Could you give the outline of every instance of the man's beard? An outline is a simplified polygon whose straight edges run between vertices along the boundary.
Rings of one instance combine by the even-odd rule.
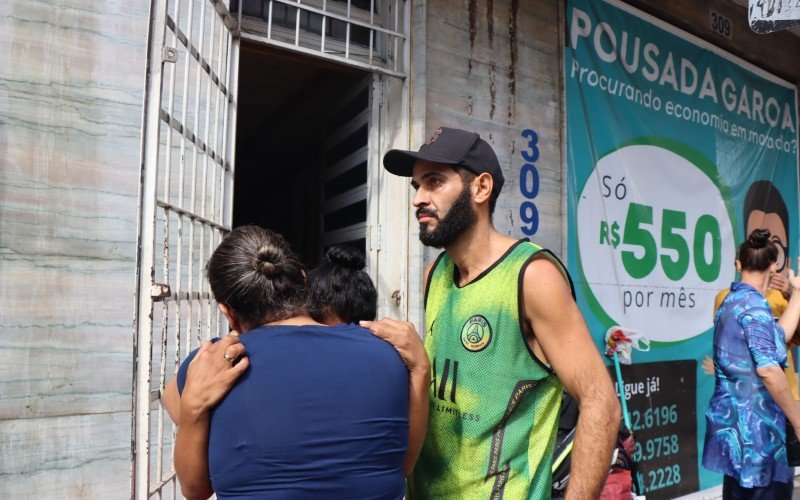
[[[417,217],[421,214],[427,214],[437,218],[438,223],[435,229],[428,230],[427,224],[420,224],[420,230],[419,239],[424,245],[436,248],[442,248],[449,245],[474,224],[477,219],[477,215],[471,204],[471,192],[468,186],[465,186],[444,217],[440,219],[434,211],[422,207],[416,210]]]

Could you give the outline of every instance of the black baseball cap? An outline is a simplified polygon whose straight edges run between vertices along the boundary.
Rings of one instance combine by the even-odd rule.
[[[504,178],[496,155],[491,146],[476,133],[458,129],[441,127],[421,146],[418,152],[393,149],[384,154],[383,162],[385,169],[393,174],[406,177],[412,177],[413,167],[417,160],[422,160],[462,167],[476,174],[489,173],[493,179],[493,191],[499,195],[504,183]]]

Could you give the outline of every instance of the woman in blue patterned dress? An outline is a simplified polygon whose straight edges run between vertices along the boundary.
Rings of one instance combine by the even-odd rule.
[[[775,272],[778,253],[777,247],[770,240],[770,231],[757,228],[739,248],[736,264],[742,280],[732,283],[730,293],[719,308],[715,318],[714,346],[715,390],[706,413],[707,428],[703,458],[703,467],[724,474],[723,499],[791,499],[792,489],[785,444],[785,430],[787,421],[800,433],[800,405],[793,398],[782,370],[786,363],[786,332],[795,332],[800,315],[800,280],[790,268],[789,279],[793,292],[787,309],[778,321],[773,318],[764,295],[770,275]]]

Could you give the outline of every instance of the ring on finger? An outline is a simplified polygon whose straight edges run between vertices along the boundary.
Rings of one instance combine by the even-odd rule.
[[[228,363],[233,364],[233,363],[235,360],[236,359],[232,357],[227,354],[227,353],[228,352],[224,353],[223,357]]]

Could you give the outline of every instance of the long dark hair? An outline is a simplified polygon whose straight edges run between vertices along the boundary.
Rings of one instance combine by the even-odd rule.
[[[210,286],[216,300],[230,307],[245,326],[252,328],[268,322],[283,320],[305,313],[308,299],[308,292],[302,265],[285,240],[281,235],[260,227],[250,225],[236,228],[223,240],[208,260],[205,270]]]
[[[327,251],[323,263],[308,273],[308,282],[310,290],[309,312],[316,321],[322,322],[335,315],[341,320],[348,323],[355,323],[361,320],[374,320],[376,315],[377,292],[373,283],[369,276],[364,270],[365,260],[363,254],[351,247],[341,245],[332,247]]]
[[[741,244],[739,248],[738,255],[742,270],[756,271],[758,272],[766,270],[777,261],[778,255],[778,250],[776,245],[770,240],[771,234],[768,229],[756,229],[751,232],[746,241]]]

